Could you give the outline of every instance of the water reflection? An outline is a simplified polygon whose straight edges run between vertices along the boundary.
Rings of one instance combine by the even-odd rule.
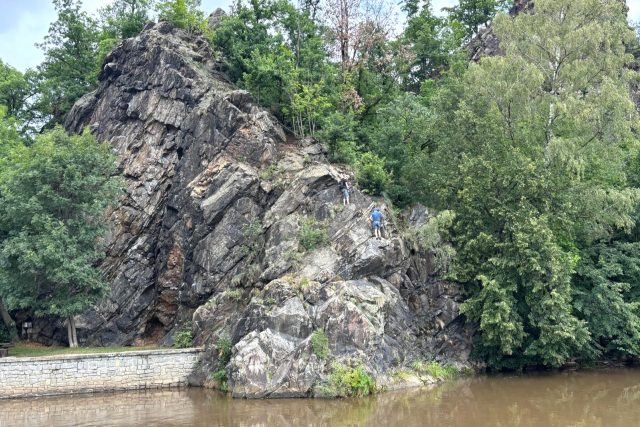
[[[420,389],[382,394],[369,399],[345,400],[267,400],[259,401],[233,400],[212,391],[198,389],[73,396],[9,401],[0,401],[0,427],[81,426],[240,426],[252,427],[283,426],[439,426],[499,426],[520,427],[591,426],[624,427],[640,425],[640,370],[629,369],[592,372],[581,372],[528,376],[483,377],[460,381],[429,389]]]

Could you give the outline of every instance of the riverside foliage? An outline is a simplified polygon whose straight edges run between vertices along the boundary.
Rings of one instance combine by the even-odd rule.
[[[640,56],[638,36],[628,25],[623,4],[617,0],[536,0],[534,13],[506,14],[512,3],[504,0],[460,1],[441,16],[434,13],[430,0],[404,0],[400,6],[406,17],[403,27],[392,20],[391,6],[383,2],[373,11],[369,2],[323,0],[292,2],[287,0],[235,1],[229,14],[219,18],[215,28],[207,29],[197,0],[116,0],[95,19],[80,12],[78,0],[54,0],[58,16],[42,46],[46,59],[39,68],[22,73],[0,62],[0,102],[6,105],[11,123],[0,130],[7,141],[21,133],[28,141],[40,130],[61,123],[73,102],[96,84],[96,76],[109,49],[122,38],[137,35],[154,9],[179,28],[206,36],[216,58],[226,61],[231,81],[248,90],[298,137],[313,136],[327,144],[331,160],[355,167],[358,186],[375,195],[386,195],[400,208],[418,202],[442,211],[419,237],[437,253],[441,273],[465,285],[464,315],[477,327],[475,356],[494,368],[518,368],[531,365],[560,366],[572,360],[640,357],[640,232],[637,225],[640,177],[638,109],[629,96],[629,87],[640,80],[633,65]],[[504,54],[471,63],[464,45],[490,24]],[[324,242],[315,226],[303,228],[301,244],[310,250]]]

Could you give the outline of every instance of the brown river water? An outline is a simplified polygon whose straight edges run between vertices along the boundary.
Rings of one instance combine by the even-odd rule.
[[[365,399],[322,400],[318,399],[234,400],[213,391],[201,389],[169,390],[40,398],[22,400],[0,401],[0,427],[123,426],[240,426],[255,427],[278,426],[381,426],[385,427],[436,426],[441,427],[456,426],[528,426],[618,427],[640,426],[640,369],[613,369],[607,370],[512,376],[485,376],[460,380],[434,387],[385,393]]]

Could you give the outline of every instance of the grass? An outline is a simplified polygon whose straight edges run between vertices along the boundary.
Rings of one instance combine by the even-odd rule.
[[[446,380],[453,379],[467,374],[452,364],[443,365],[435,361],[428,362],[426,361],[415,361],[412,366],[415,371],[421,374],[425,374],[440,380]]]
[[[124,352],[161,349],[161,347],[156,346],[134,347],[85,347],[73,348],[53,346],[46,346],[35,343],[26,343],[22,342],[17,344],[9,349],[9,356],[14,357],[35,357],[42,356],[65,355],[90,354],[95,353],[107,353]]]

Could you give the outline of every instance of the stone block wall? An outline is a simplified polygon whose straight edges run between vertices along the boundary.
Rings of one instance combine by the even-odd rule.
[[[19,358],[12,357],[0,359],[0,399],[9,398],[105,391],[130,390],[186,386],[190,375],[200,360],[203,351],[200,347],[189,349],[170,349],[97,354],[71,355]]]

